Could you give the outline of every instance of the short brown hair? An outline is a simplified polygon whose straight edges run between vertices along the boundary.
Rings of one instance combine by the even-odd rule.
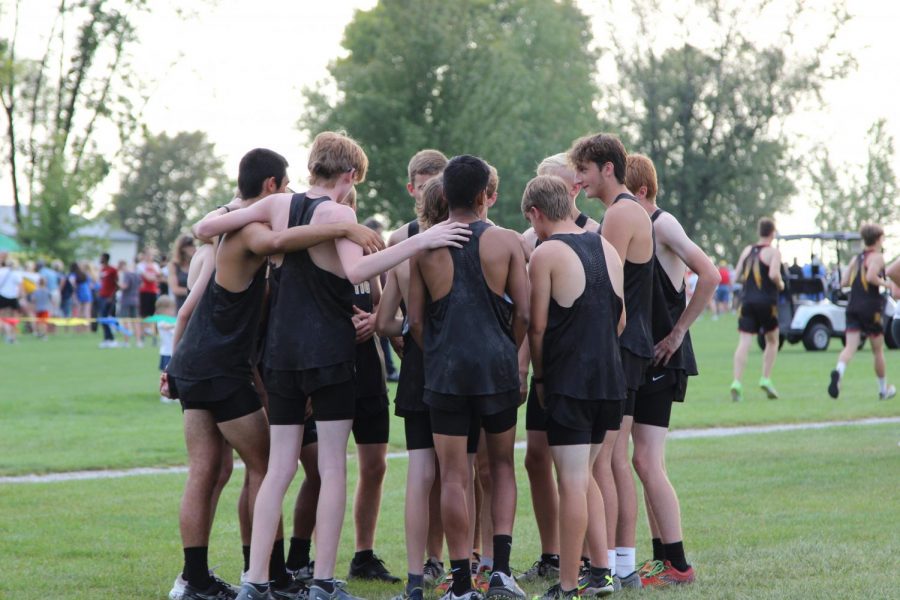
[[[408,175],[410,184],[414,183],[416,175],[436,175],[441,173],[444,169],[448,161],[447,157],[438,150],[430,149],[426,149],[418,152],[412,157],[408,165]]]
[[[368,166],[368,159],[364,151],[356,141],[342,133],[332,132],[322,132],[316,136],[312,145],[308,161],[308,167],[310,175],[309,182],[314,185],[331,182],[350,170],[355,168],[354,183],[360,183],[364,181]]]
[[[775,231],[775,222],[772,218],[766,217],[761,217],[758,222],[758,232],[759,236],[763,238],[771,236]]]
[[[418,210],[417,219],[424,230],[439,223],[447,219],[449,215],[448,203],[443,193],[443,180],[439,177],[434,177],[425,184],[422,193],[422,203]]]
[[[657,175],[654,164],[650,158],[644,155],[638,154],[627,155],[626,164],[625,186],[635,194],[642,186],[647,188],[646,196],[648,200],[655,200],[658,190]]]
[[[523,196],[521,207],[523,214],[533,207],[538,208],[549,220],[554,222],[561,221],[572,214],[572,200],[569,195],[567,185],[560,177],[549,175],[535,177],[527,183]]]
[[[878,239],[884,235],[884,230],[882,226],[874,223],[864,223],[860,228],[860,234],[866,246],[872,246],[877,243]]]
[[[569,160],[575,167],[580,167],[590,162],[594,162],[601,169],[608,161],[613,164],[615,178],[621,184],[625,184],[627,151],[621,141],[612,134],[601,133],[580,138],[574,142],[568,153]]]
[[[493,196],[497,192],[499,185],[499,175],[495,167],[489,164],[488,165],[490,173],[487,186],[485,190],[486,197],[489,198]]]

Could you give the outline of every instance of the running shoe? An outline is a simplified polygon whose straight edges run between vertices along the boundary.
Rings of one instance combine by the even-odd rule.
[[[433,557],[429,557],[424,564],[423,570],[424,582],[430,586],[437,586],[445,576],[444,564]]]
[[[473,551],[470,560],[470,573],[477,573],[479,567],[481,563],[481,555],[478,553]]]
[[[574,590],[564,592],[561,588],[561,585],[559,583],[552,585],[542,596],[534,596],[532,600],[578,600],[581,598],[579,588],[576,587]]]
[[[292,578],[286,586],[279,588],[271,585],[269,593],[271,600],[307,600],[309,595],[309,589],[305,584]]]
[[[537,561],[527,570],[516,578],[518,582],[530,583],[542,580],[557,580],[559,577],[559,567],[543,559],[543,557]]]
[[[679,571],[673,567],[669,561],[664,561],[661,566],[656,569],[646,576],[641,578],[642,585],[645,587],[667,587],[675,585],[691,584],[695,579],[695,573],[693,568],[689,567],[687,571],[683,572]]]
[[[730,392],[732,401],[737,402],[741,401],[743,398],[743,391],[741,382],[737,380],[734,380],[730,388]]]
[[[879,392],[879,400],[887,400],[892,398],[896,396],[896,387],[890,384],[884,392]]]
[[[777,392],[771,379],[769,378],[761,377],[759,381],[759,386],[767,395],[768,399],[778,399],[779,397]]]
[[[357,563],[355,558],[351,560],[348,577],[349,581],[355,579],[370,581],[379,581],[389,583],[400,583],[401,579],[391,574],[386,567],[383,560],[373,553],[369,559]]]
[[[270,600],[268,585],[264,591],[259,591],[252,583],[244,582],[241,586],[237,595],[236,600]]]
[[[486,566],[483,566],[479,569],[478,569],[474,578],[474,588],[483,594],[487,592],[490,584],[490,580],[492,573],[491,569]]]
[[[830,376],[830,383],[828,387],[828,393],[831,398],[838,399],[839,394],[840,373],[836,369],[831,371]]]
[[[423,600],[424,597],[422,588],[418,587],[411,589],[406,589],[400,594],[395,596],[390,600]]]
[[[474,590],[471,590],[465,593],[460,596],[453,594],[452,590],[448,590],[444,595],[440,597],[440,600],[483,600],[483,596],[478,592]]]
[[[435,591],[440,595],[446,594],[452,586],[453,580],[451,573],[447,573],[439,584],[435,587]]]
[[[622,589],[641,589],[642,587],[641,577],[638,571],[636,571],[623,578],[618,578],[620,582]]]
[[[183,600],[187,583],[187,581],[183,578],[183,574],[179,573],[174,582],[173,586],[168,595],[170,600]],[[231,588],[236,594],[239,589],[234,586],[232,586],[215,575],[214,571],[210,569],[210,575],[214,581]]]
[[[314,571],[314,561],[310,561],[307,565],[302,566],[298,569],[291,571],[289,570],[294,580],[301,582],[308,585],[312,582]]]
[[[485,598],[506,598],[512,600],[525,600],[526,597],[524,591],[520,588],[515,579],[511,576],[499,571],[494,571],[491,575],[489,586]]]
[[[209,587],[203,590],[195,588],[188,583],[185,587],[182,600],[233,600],[237,597],[237,593],[233,587],[218,578],[213,578]],[[251,597],[246,600],[253,600]]]
[[[579,582],[579,589],[581,597],[592,596],[606,596],[615,592],[615,582],[612,575],[606,574],[600,580],[596,580],[589,575],[586,579]]]
[[[642,577],[648,574],[655,569],[658,563],[661,565],[663,561],[652,559],[642,562],[637,568],[636,572]]]
[[[361,599],[352,595],[342,586],[335,582],[334,591],[330,594],[320,587],[316,585],[310,586],[309,591],[308,600],[361,600]]]

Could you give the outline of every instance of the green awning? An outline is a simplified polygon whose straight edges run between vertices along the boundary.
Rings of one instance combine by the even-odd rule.
[[[21,251],[21,247],[15,239],[6,235],[0,234],[0,251],[15,252]]]

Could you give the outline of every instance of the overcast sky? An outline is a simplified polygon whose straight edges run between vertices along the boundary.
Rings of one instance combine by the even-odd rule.
[[[204,130],[215,144],[230,174],[234,177],[240,157],[251,147],[266,146],[285,154],[292,164],[291,179],[300,180],[305,174],[304,138],[295,126],[303,108],[302,87],[325,77],[328,62],[340,54],[341,33],[356,9],[368,9],[375,5],[375,0],[300,1],[296,0],[223,0],[213,3],[197,2],[196,14],[187,20],[174,19],[168,9],[146,16],[140,23],[140,43],[134,50],[136,66],[147,79],[158,82],[143,117],[152,131]],[[865,132],[875,119],[886,116],[895,139],[900,143],[900,68],[900,2],[877,0],[850,0],[849,7],[856,18],[848,24],[837,42],[840,48],[852,51],[860,66],[850,78],[827,86],[824,110],[805,110],[788,125],[798,147],[827,142],[836,157],[851,164],[865,159]],[[30,0],[22,3],[20,53],[38,52],[55,0]],[[578,5],[592,18],[589,24],[602,44],[604,29],[601,19],[613,14],[627,15],[627,3],[581,0]],[[814,213],[806,207],[809,196],[800,195],[780,225],[784,233],[810,230]],[[666,36],[680,28],[662,22],[654,42],[658,45],[681,41]],[[778,21],[747,24],[762,33],[780,28]],[[0,181],[0,203],[11,203],[8,178]],[[703,31],[691,31],[691,42],[703,46]],[[9,33],[8,13],[0,24],[0,36]],[[804,22],[803,31],[816,31],[817,21]],[[107,194],[116,188],[114,177],[103,188]],[[601,63],[601,76],[609,76],[609,67]],[[663,6],[682,6],[687,3],[677,0]],[[900,157],[894,162],[900,174]]]

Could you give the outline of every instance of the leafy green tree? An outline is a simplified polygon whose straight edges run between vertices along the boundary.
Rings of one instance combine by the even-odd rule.
[[[519,209],[522,190],[543,157],[568,149],[573,139],[599,127],[594,104],[599,95],[594,75],[596,56],[586,18],[571,0],[458,0],[382,0],[371,10],[357,13],[344,32],[343,45],[348,54],[329,65],[331,79],[306,92],[308,107],[299,124],[311,136],[323,130],[345,130],[362,144],[370,159],[370,172],[360,190],[360,214],[384,213],[394,225],[412,218],[412,203],[405,190],[407,162],[414,153],[423,148],[437,148],[449,156],[463,153],[478,154],[497,168],[501,177],[500,200],[490,216],[501,224],[520,228],[524,225]],[[336,87],[337,95],[326,92]]]
[[[663,50],[653,49],[655,22],[662,5],[652,0],[637,0],[631,4],[638,24],[638,30],[612,34],[621,91],[610,103],[610,118],[631,142],[629,150],[645,153],[654,161],[658,173],[661,204],[678,216],[690,236],[708,251],[723,257],[734,257],[755,235],[755,221],[788,206],[803,159],[796,156],[781,127],[803,101],[815,100],[826,82],[844,75],[853,65],[852,58],[833,54],[831,41],[847,17],[842,5],[806,7],[800,2],[793,6],[777,41],[763,44],[750,38],[744,23],[760,18],[770,3],[702,2],[695,7],[697,13],[680,25],[685,43]],[[798,47],[794,33],[814,9],[818,15],[830,15],[830,24],[815,47]],[[702,38],[715,41],[704,49],[693,43],[692,31],[710,32]]]
[[[869,144],[866,163],[855,168],[842,162],[840,168],[834,164],[827,149],[821,148],[818,152],[819,162],[812,166],[809,173],[818,197],[816,204],[818,210],[817,225],[825,231],[856,231],[862,223],[869,222],[888,224],[900,217],[900,203],[898,199],[898,181],[892,165],[895,154],[894,138],[886,131],[886,119],[879,119],[868,130]]]
[[[129,49],[136,41],[134,19],[150,4],[145,0],[57,0],[43,53],[39,58],[28,58],[17,55],[17,40],[19,33],[20,1],[0,8],[13,23],[11,39],[0,41],[0,103],[5,121],[4,163],[12,183],[13,199],[20,240],[31,250],[67,259],[73,256],[74,242],[69,237],[84,221],[79,215],[89,211],[92,193],[110,170],[108,154],[102,151],[96,139],[105,133],[126,137],[135,129],[134,106],[140,99],[129,63]]]
[[[226,178],[223,161],[215,154],[214,144],[208,141],[204,132],[183,132],[170,136],[164,133],[157,135],[147,133],[140,144],[127,150],[125,160],[127,167],[119,192],[114,198],[114,213],[125,229],[139,236],[141,245],[148,244],[165,251],[188,226],[225,198],[233,197],[236,186]]]

